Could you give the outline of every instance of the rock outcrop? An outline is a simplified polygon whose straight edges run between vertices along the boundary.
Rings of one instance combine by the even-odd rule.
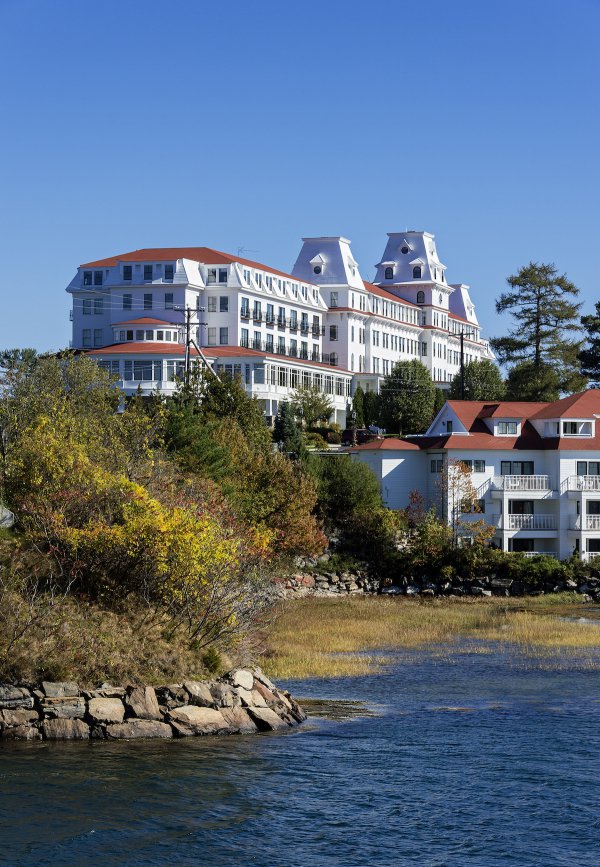
[[[213,681],[189,681],[157,687],[132,685],[124,687],[102,684],[97,690],[83,690],[74,682],[44,682],[38,687],[21,684],[0,684],[0,737],[13,740],[68,740],[162,738],[253,733],[264,731],[284,730],[307,719],[305,713],[289,693],[278,689],[259,668],[251,669],[236,669]]]

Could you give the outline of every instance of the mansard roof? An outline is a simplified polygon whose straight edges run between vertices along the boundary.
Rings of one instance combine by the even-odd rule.
[[[283,278],[312,285],[317,285],[261,263],[205,247],[170,247],[168,248],[144,248],[110,257],[81,264],[80,268],[102,268],[113,267],[123,262],[146,262],[173,261],[179,259],[187,259],[208,265],[221,265],[238,263],[244,266],[269,272]]]
[[[367,290],[373,294],[397,303],[400,303],[420,309],[420,306],[400,296],[385,290],[382,287],[364,280],[363,281],[364,285]]]

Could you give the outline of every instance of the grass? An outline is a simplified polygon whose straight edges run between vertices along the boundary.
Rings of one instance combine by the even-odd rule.
[[[578,613],[575,604],[579,601],[575,594],[559,594],[525,599],[439,600],[428,602],[417,600],[375,597],[351,598],[313,598],[284,602],[263,637],[265,652],[262,664],[271,676],[278,678],[333,677],[360,675],[376,672],[388,659],[384,651],[455,644],[470,640],[511,643],[524,653],[542,660],[552,655],[575,655],[584,651],[600,651],[600,625],[565,620],[561,615]],[[600,668],[600,655],[593,664]]]

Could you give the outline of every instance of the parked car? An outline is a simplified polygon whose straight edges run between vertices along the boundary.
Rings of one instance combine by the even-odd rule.
[[[341,442],[343,446],[351,446],[355,442],[359,445],[367,443],[380,438],[382,438],[367,428],[358,428],[354,429],[350,428],[343,431],[341,438]],[[354,440],[354,434],[356,435],[356,439]]]

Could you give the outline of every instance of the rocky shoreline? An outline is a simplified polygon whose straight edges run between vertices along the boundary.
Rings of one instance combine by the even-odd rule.
[[[471,579],[462,579],[455,576],[450,580],[435,576],[402,578],[393,583],[385,583],[369,576],[367,570],[358,570],[350,572],[328,572],[325,563],[320,569],[302,570],[286,576],[279,580],[279,596],[283,598],[302,598],[308,596],[327,597],[368,594],[401,595],[426,598],[443,597],[539,596],[548,593],[569,592],[579,594],[582,602],[600,602],[600,571],[576,579],[561,581],[543,581],[527,585],[521,581],[489,575]]]
[[[125,740],[143,738],[166,738],[211,735],[244,734],[288,729],[306,720],[306,715],[289,692],[277,688],[259,668],[232,670],[218,679],[207,681],[189,681],[157,687],[132,685],[123,687],[104,684],[96,690],[80,689],[75,682],[43,682],[39,685],[21,684],[0,684],[0,738],[26,741],[85,740]]]

